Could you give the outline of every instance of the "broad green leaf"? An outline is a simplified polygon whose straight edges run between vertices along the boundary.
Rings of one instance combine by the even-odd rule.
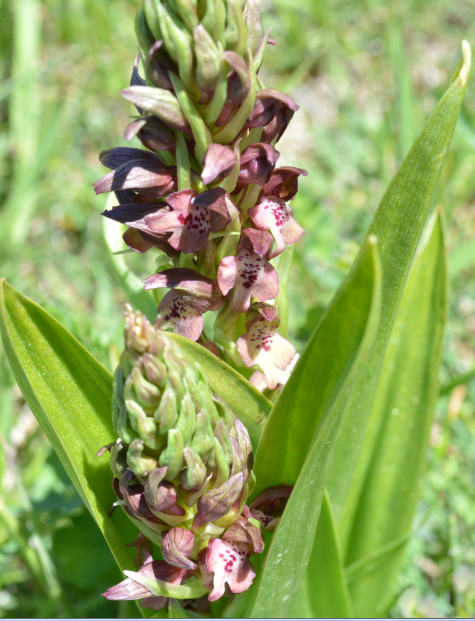
[[[462,102],[470,69],[471,57],[470,46],[463,42],[463,59],[449,88],[437,106],[386,192],[369,229],[368,235],[376,235],[380,251],[383,278],[381,319],[372,350],[354,385],[338,440],[328,480],[328,489],[337,522],[344,555],[347,551],[349,534],[371,456],[372,444],[377,438],[377,429],[367,423],[381,368],[393,325],[409,271],[418,245],[440,174],[450,143]]]
[[[191,358],[201,365],[211,388],[213,392],[223,398],[236,415],[246,426],[250,436],[254,451],[256,451],[266,419],[272,407],[272,403],[243,377],[228,365],[202,346],[174,333],[169,333],[170,337],[174,339]]]
[[[263,566],[256,579],[252,597],[247,612],[250,617],[288,617],[305,576],[311,554],[326,482],[327,475],[346,402],[358,366],[364,359],[372,342],[378,322],[380,306],[380,271],[375,239],[370,239],[354,267],[338,292],[283,391],[268,420],[257,452],[255,468],[258,490],[281,483],[295,484],[283,515],[269,547]]]
[[[330,501],[326,492],[323,497],[322,506],[309,563],[301,588],[295,599],[292,615],[297,618],[349,618],[353,616],[351,602],[348,592],[339,542]]]
[[[356,510],[348,546],[347,563],[352,564],[367,557],[410,532],[416,508],[419,477],[425,465],[428,441],[439,387],[438,374],[441,362],[444,330],[448,309],[448,284],[443,225],[440,214],[431,223],[430,238],[415,259],[407,281],[386,354],[370,416],[375,425],[379,422],[379,431]],[[357,617],[387,616],[388,611],[399,569],[404,558],[405,546],[401,544],[362,567],[349,585]]]
[[[136,539],[136,530],[123,511],[116,511],[111,519],[107,515],[116,498],[111,487],[112,474],[107,457],[97,458],[96,454],[99,449],[115,439],[111,417],[112,377],[78,341],[50,315],[29,299],[19,293],[2,279],[0,283],[0,325],[3,343],[15,378],[27,402],[47,436],[77,490],[96,521],[121,569],[134,569],[135,565],[131,551],[125,544]],[[85,559],[86,564],[94,559]]]

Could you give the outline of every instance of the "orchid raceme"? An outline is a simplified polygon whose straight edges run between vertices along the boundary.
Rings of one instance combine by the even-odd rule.
[[[212,394],[200,365],[190,361],[165,332],[153,326],[140,311],[135,313],[126,306],[125,349],[114,377],[113,424],[119,438],[99,451],[98,457],[109,451],[111,467],[115,477],[112,484],[117,497],[114,507],[121,505],[141,534],[136,542],[139,573],[129,572],[126,580],[108,590],[104,595],[111,600],[142,599],[141,606],[159,610],[167,604],[168,598],[154,592],[184,584],[187,589],[190,579],[201,584],[210,601],[215,601],[227,593],[241,593],[249,588],[256,574],[248,556],[263,553],[264,545],[261,528],[275,528],[275,520],[261,511],[260,498],[269,513],[276,494],[270,491],[270,500],[261,496],[253,502],[254,514],[246,504],[254,486],[251,443],[246,427],[237,419],[224,401]],[[159,546],[163,560],[153,560],[152,544]],[[176,592],[175,599],[195,592],[185,590]],[[286,495],[277,491],[277,498]]]
[[[259,312],[271,332],[279,322],[279,274],[270,261],[303,236],[304,230],[294,218],[292,208],[286,203],[297,195],[299,176],[308,174],[304,170],[293,167],[276,168],[280,154],[276,147],[298,107],[290,96],[273,88],[265,88],[257,76],[270,35],[263,32],[257,0],[249,0],[243,9],[238,0],[185,2],[147,0],[137,15],[136,26],[141,51],[134,62],[130,86],[122,91],[123,97],[135,105],[139,114],[126,128],[125,139],[139,138],[146,150],[120,147],[102,152],[99,159],[112,171],[94,184],[96,193],[115,191],[119,204],[103,214],[107,217],[130,227],[124,234],[124,241],[131,250],[142,253],[154,248],[166,253],[171,259],[177,280],[185,280],[193,269],[195,282],[201,276],[216,281],[223,296],[210,301],[184,288],[175,287],[162,299],[158,311],[163,326],[206,346],[233,365],[252,366],[263,372],[270,390],[287,379],[285,373],[276,373],[257,356],[250,357],[236,344],[243,336],[242,327]],[[292,348],[284,336],[274,339],[274,356],[280,347],[286,361]],[[214,333],[205,335],[203,316],[207,312],[217,312]],[[159,273],[145,280],[145,289],[168,286]],[[263,302],[272,304],[270,312],[266,312]],[[144,77],[140,76],[140,63],[144,68]]]

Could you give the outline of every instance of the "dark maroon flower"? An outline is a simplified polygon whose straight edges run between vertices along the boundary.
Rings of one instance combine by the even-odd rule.
[[[137,203],[125,204],[115,207],[111,210],[106,211],[101,214],[108,218],[131,227],[124,233],[123,238],[128,247],[139,253],[144,253],[153,246],[159,248],[172,258],[175,258],[180,254],[168,244],[170,233],[156,233],[151,227],[156,219],[164,212],[168,212],[169,208],[164,206],[164,202],[153,201],[149,201],[144,203]]]
[[[171,234],[167,239],[170,246],[175,249],[186,253],[197,252],[203,248],[207,243],[210,230],[210,221],[207,207],[195,205],[193,199],[197,194],[192,190],[185,190],[180,192],[176,192],[166,197],[167,207],[164,203],[152,202],[142,203],[120,206],[112,210],[104,212],[105,216],[154,236],[158,237]]]
[[[164,49],[162,40],[157,40],[150,48],[145,58],[144,64],[146,73],[147,76],[154,86],[168,90],[173,91],[173,87],[168,74],[169,70],[176,72],[176,65]],[[144,81],[141,85],[145,85]]]
[[[251,77],[246,63],[242,57],[235,52],[229,50],[224,52],[223,57],[233,70],[228,77],[227,95],[223,109],[216,122],[216,127],[221,127],[229,121],[243,102],[248,94],[251,87]]]
[[[245,126],[251,128],[263,127],[261,142],[270,143],[275,137],[279,140],[287,127],[294,114],[300,108],[291,97],[273,88],[261,90],[257,93],[254,108]]]
[[[201,176],[204,184],[207,185],[218,179],[222,179],[228,176],[233,168],[237,163],[238,159],[236,153],[229,146],[211,143],[209,146],[205,154],[203,164],[203,169]]]
[[[179,253],[170,247],[167,241],[169,235],[154,235],[148,234],[143,231],[133,228],[129,228],[123,235],[123,240],[128,247],[135,252],[140,253],[145,253],[153,247],[161,248],[169,257],[177,257]]]
[[[165,296],[161,302],[157,310],[160,326],[163,330],[172,325],[176,333],[186,337],[193,341],[197,341],[203,331],[204,323],[203,314],[209,310],[216,310],[221,306],[223,302],[222,298],[217,300],[211,300],[181,293],[174,291],[170,291]]]
[[[298,180],[299,176],[307,176],[307,170],[289,166],[274,169],[269,180],[264,186],[261,193],[261,196],[273,196],[288,201],[294,198],[298,191]]]
[[[130,141],[137,136],[144,146],[152,151],[162,151],[175,149],[176,141],[174,133],[161,120],[154,116],[149,116],[136,119],[126,126],[123,140]]]
[[[271,145],[260,142],[252,144],[246,148],[241,156],[239,177],[234,192],[238,192],[250,184],[256,184],[264,186],[268,181],[278,159],[280,154]]]
[[[170,288],[182,293],[187,293],[199,298],[212,299],[217,299],[222,297],[217,281],[203,276],[195,270],[187,268],[170,268],[154,275],[148,278],[144,281],[144,286],[145,290],[160,288]]]
[[[138,54],[134,60],[133,68],[130,80],[130,86],[145,86],[146,82],[140,75],[138,70],[140,59],[140,54]],[[135,106],[140,115],[144,114],[142,108]]]
[[[121,158],[132,152],[138,153],[133,159],[129,159],[93,184],[96,194],[120,190],[134,190],[152,198],[159,198],[176,189],[176,167],[165,166],[154,154],[137,149],[122,148],[105,151],[103,158],[109,167],[119,162]]]

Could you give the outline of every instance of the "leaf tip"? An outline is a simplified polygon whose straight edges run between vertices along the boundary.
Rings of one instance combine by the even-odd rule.
[[[471,52],[471,47],[467,40],[462,40],[462,51],[463,57],[461,62],[459,68],[454,77],[454,81],[456,80],[460,82],[462,86],[466,85],[470,72],[472,55]]]
[[[372,246],[377,246],[377,236],[375,235],[369,235],[367,242]]]

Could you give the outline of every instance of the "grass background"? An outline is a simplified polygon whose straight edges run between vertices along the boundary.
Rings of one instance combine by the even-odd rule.
[[[475,46],[475,1],[375,0],[260,0],[266,26],[272,25],[277,46],[268,48],[262,77],[265,83],[290,93],[302,107],[280,143],[281,162],[307,168],[293,212],[308,232],[297,245],[290,289],[290,338],[301,351],[331,297],[349,269],[384,190],[444,90],[460,59],[460,42],[464,37]],[[0,274],[58,318],[102,363],[111,368],[121,341],[123,294],[113,273],[100,228],[104,197],[95,197],[91,185],[104,172],[96,157],[100,150],[122,144],[122,133],[132,108],[117,94],[128,82],[136,47],[132,22],[139,0],[0,0]],[[451,281],[451,308],[441,380],[443,387],[429,447],[429,467],[423,482],[417,525],[394,601],[394,617],[475,616],[475,380],[475,214],[475,83],[473,76],[436,198],[447,215]],[[135,614],[134,608],[104,600],[98,595],[121,578],[104,543],[22,398],[0,348],[0,617],[124,617]],[[144,277],[155,271],[148,258],[135,258],[134,266]]]

